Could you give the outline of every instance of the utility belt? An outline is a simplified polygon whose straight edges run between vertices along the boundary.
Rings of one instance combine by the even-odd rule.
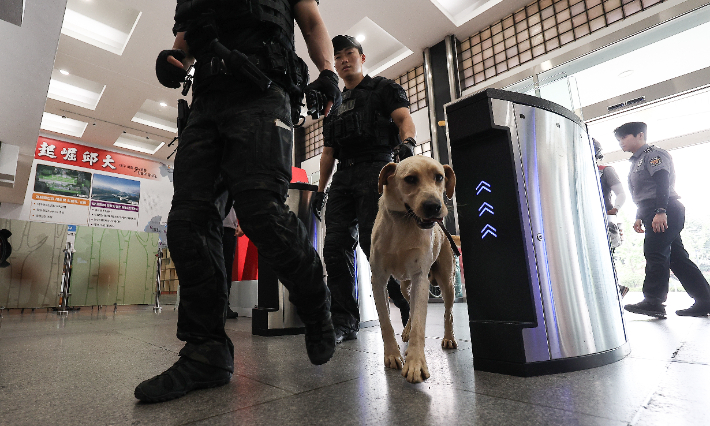
[[[639,211],[645,214],[648,214],[656,209],[656,198],[648,198],[650,199],[645,199],[638,202],[636,204]],[[668,200],[668,208],[674,208],[678,205],[679,201],[678,201],[680,197],[676,196],[671,196]]]
[[[343,147],[356,145],[365,147],[372,146],[395,147],[398,142],[398,129],[395,123],[388,120],[376,119],[371,123],[360,113],[350,113],[341,117],[339,116],[325,122],[323,132],[326,139],[334,141],[337,146]]]
[[[371,162],[392,162],[392,157],[391,153],[375,153],[371,154],[365,155],[344,159],[339,159],[338,166],[338,170],[348,168],[360,163]]]

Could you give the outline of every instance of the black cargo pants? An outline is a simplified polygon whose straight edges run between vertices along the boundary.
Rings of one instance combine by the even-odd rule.
[[[389,162],[383,161],[357,163],[348,167],[339,166],[333,177],[328,195],[327,206],[325,214],[326,232],[324,243],[323,255],[328,277],[327,281],[331,294],[331,309],[334,325],[358,331],[360,321],[355,270],[355,249],[358,242],[369,261],[371,242],[371,235],[378,209],[378,203],[380,196],[378,192],[378,182],[380,170]],[[404,302],[399,284],[391,277],[387,285],[391,299]]]
[[[710,301],[710,286],[695,263],[690,260],[689,256],[683,245],[680,234],[684,227],[685,217],[685,206],[677,200],[671,199],[668,204],[667,211],[668,228],[665,232],[655,233],[652,228],[652,222],[655,215],[655,201],[639,205],[639,211],[645,228],[644,253],[646,260],[645,277],[642,289],[645,299],[658,303],[666,302],[669,287],[670,270],[674,273],[690,297],[698,301]]]
[[[291,176],[292,133],[289,97],[281,88],[275,86],[264,92],[210,92],[194,98],[190,118],[181,136],[175,161],[173,202],[168,219],[168,243],[180,281],[181,296],[178,311],[177,337],[186,343],[179,355],[233,372],[234,348],[224,328],[228,302],[227,281],[222,250],[222,214],[214,202],[224,190],[216,183],[221,176],[235,201],[235,211],[244,232],[257,247],[262,257],[287,288],[301,318],[305,321],[317,319],[329,309],[329,292],[324,282],[321,261],[311,244],[304,226],[284,203]]]

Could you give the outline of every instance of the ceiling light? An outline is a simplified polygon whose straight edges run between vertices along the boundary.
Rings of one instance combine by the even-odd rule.
[[[627,70],[618,74],[618,77],[621,78],[625,78],[633,74],[634,72],[634,70]]]
[[[56,100],[92,110],[95,110],[101,98],[106,86],[92,81],[75,76],[66,74],[60,70],[53,70],[48,91],[47,97]]]
[[[59,72],[63,75],[68,76],[69,74],[69,72],[63,69],[59,70]]]
[[[44,111],[40,129],[48,131],[63,134],[79,138],[82,137],[88,123],[57,115],[45,112]]]
[[[166,143],[162,142],[149,139],[151,138],[129,134],[124,132],[113,145],[115,146],[153,155]]]
[[[367,62],[363,69],[364,72],[371,75],[375,75],[380,73],[387,68],[400,61],[413,53],[412,51],[381,27],[367,17],[366,16],[344,32],[347,34],[354,34],[358,37],[367,35],[367,39],[369,43],[367,50]]]
[[[360,34],[355,37],[355,39],[360,43],[361,43],[365,40],[365,36],[364,34]]]
[[[68,36],[116,54],[121,56],[141,15],[140,11],[128,8],[123,4],[114,0],[102,0],[100,8],[90,3],[77,0],[68,0],[61,33]]]
[[[462,0],[430,0],[446,17],[458,27],[469,21],[473,18],[480,15],[487,10],[501,2],[498,0],[482,0],[478,1]]]
[[[169,106],[164,102],[159,102],[151,100],[146,100],[141,107],[135,114],[131,121],[167,131],[173,133],[177,133],[176,119],[178,114],[177,108]]]

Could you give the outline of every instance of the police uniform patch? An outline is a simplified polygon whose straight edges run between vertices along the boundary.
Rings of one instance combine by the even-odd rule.
[[[395,102],[409,102],[408,97],[406,92],[400,85],[393,83],[391,85],[396,91],[396,97]]]
[[[643,159],[639,159],[636,164],[635,167],[634,172],[638,172],[638,171],[642,170],[644,160]]]
[[[650,165],[654,167],[655,167],[659,166],[662,162],[661,158],[657,156],[657,157],[652,158],[649,162]]]

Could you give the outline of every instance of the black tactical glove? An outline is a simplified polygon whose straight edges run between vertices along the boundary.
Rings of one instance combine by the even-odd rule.
[[[413,138],[406,138],[405,141],[396,146],[393,150],[394,157],[396,162],[402,161],[403,160],[414,155],[414,148],[417,144]]]
[[[321,221],[321,212],[324,205],[325,193],[323,192],[317,192],[312,198],[311,203],[311,207],[314,214],[319,221]]]
[[[342,101],[342,98],[340,90],[338,86],[339,78],[333,71],[327,70],[323,70],[317,79],[308,85],[306,87],[305,91],[318,91],[325,95],[328,100],[333,102],[332,109],[339,107]]]
[[[172,56],[179,61],[181,61],[186,57],[186,53],[184,51],[177,49],[165,50],[161,51],[156,60],[156,75],[160,83],[164,86],[170,88],[179,88],[181,83],[185,80],[187,73],[183,68],[174,65],[168,61],[168,56]]]

